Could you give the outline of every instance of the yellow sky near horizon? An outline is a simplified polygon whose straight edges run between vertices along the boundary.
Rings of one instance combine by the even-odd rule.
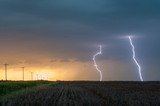
[[[33,72],[33,80],[37,80],[37,76],[38,74],[38,79],[42,79],[42,76],[44,80],[52,80],[50,81],[62,80],[99,80],[99,73],[98,73],[93,65],[93,61],[92,60],[87,62],[71,61],[57,61],[49,64],[46,60],[42,62],[44,63],[35,64],[31,65],[32,64],[23,64],[24,67],[25,65],[25,80],[31,80],[31,72]],[[116,80],[125,78],[130,79],[134,79],[134,75],[137,72],[133,71],[129,68],[131,66],[126,66],[126,63],[119,62],[110,60],[105,60],[103,61],[97,61],[100,69],[102,70],[103,76],[103,80]],[[18,64],[19,65],[8,65],[8,80],[22,80],[23,78],[22,69],[22,65]],[[0,70],[0,80],[2,79],[4,80],[5,78],[4,67],[5,66],[1,65]],[[132,73],[129,75],[127,75],[127,73]],[[128,70],[128,72],[124,71],[127,70]],[[131,75],[133,72],[133,76]],[[126,73],[126,75],[123,74]]]
[[[26,66],[25,64],[23,65],[25,68],[25,80],[31,80],[31,72],[33,72],[33,79],[36,80],[37,80],[37,75],[39,76],[38,79],[41,79],[41,77],[45,77],[42,79],[47,80],[70,80],[83,79],[82,73],[84,73],[85,74],[88,69],[87,70],[87,66],[90,63],[74,62],[56,62],[51,64],[50,64],[47,66],[46,64],[42,64],[42,63],[38,65],[39,64],[31,65],[27,64]],[[8,80],[22,80],[23,78],[23,72],[21,67],[23,66],[21,65],[8,65]],[[5,79],[5,75],[4,66],[1,66],[0,71],[0,79]],[[79,75],[80,73],[80,77]],[[85,63],[85,66],[84,65]]]

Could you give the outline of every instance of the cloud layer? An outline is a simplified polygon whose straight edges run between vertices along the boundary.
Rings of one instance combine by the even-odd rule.
[[[121,73],[125,74],[128,70],[128,66],[127,62],[131,60],[131,56],[130,47],[127,39],[118,39],[121,37],[129,34],[133,34],[136,36],[141,36],[140,38],[134,39],[134,42],[136,47],[138,59],[143,66],[145,70],[146,80],[160,80],[158,77],[160,73],[158,70],[160,67],[156,64],[160,62],[160,49],[159,45],[160,33],[159,27],[160,27],[160,0],[140,0],[120,0],[73,0],[34,0],[30,1],[22,0],[0,0],[0,37],[1,63],[8,62],[18,64],[17,61],[21,61],[24,60],[31,64],[43,64],[44,66],[50,62],[57,61],[66,62],[70,62],[70,60],[75,60],[75,62],[84,62],[91,63],[92,56],[97,50],[97,45],[103,44],[103,53],[102,57],[98,57],[99,61],[115,61],[113,64],[120,64],[117,67],[121,66],[120,63],[124,64],[124,72]],[[118,79],[122,80],[128,79],[125,77]],[[148,76],[153,72],[154,77]],[[106,62],[102,64],[104,65],[109,64]],[[40,59],[45,60],[44,63]],[[113,79],[117,79],[117,77],[113,77]],[[81,71],[77,71],[78,74]],[[104,70],[106,70],[107,66]]]

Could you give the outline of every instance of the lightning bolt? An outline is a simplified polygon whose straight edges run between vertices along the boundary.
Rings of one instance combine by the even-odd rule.
[[[102,73],[100,69],[99,69],[95,59],[96,57],[97,56],[101,54],[102,54],[102,46],[100,44],[100,51],[98,52],[94,55],[93,56],[94,65],[97,71],[99,72],[100,76],[100,81],[102,81]]]
[[[138,62],[136,58],[135,49],[134,44],[133,46],[133,42],[131,36],[128,36],[130,42],[131,48],[132,46],[133,57],[132,57],[134,61],[138,68],[140,80],[143,81],[142,75],[141,72],[141,67]]]

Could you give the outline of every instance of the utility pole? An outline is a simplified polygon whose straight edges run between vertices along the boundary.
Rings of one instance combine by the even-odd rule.
[[[5,79],[7,82],[7,68],[8,64],[4,64],[5,66]]]
[[[24,68],[26,67],[22,67],[22,72],[23,82],[24,80]]]

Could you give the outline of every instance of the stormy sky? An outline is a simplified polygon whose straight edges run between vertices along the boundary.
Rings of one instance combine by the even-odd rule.
[[[159,43],[160,35],[160,0],[0,0],[0,73],[1,71],[0,79],[4,79],[4,70],[3,63],[9,63],[9,78],[19,80],[22,76],[16,77],[12,73],[21,75],[21,70],[19,67],[25,66],[27,71],[26,79],[30,79],[30,72],[34,72],[35,78],[37,73],[48,74],[50,80],[99,80],[99,74],[95,69],[93,65],[92,56],[99,50],[98,45],[103,45],[102,50],[104,53],[96,58],[98,64],[103,74],[103,80],[140,80],[138,74],[137,68],[132,59],[132,54],[128,39],[124,37],[130,34],[135,35],[133,41],[135,46],[137,58],[142,67],[142,74],[145,81],[160,80],[160,41]]]

